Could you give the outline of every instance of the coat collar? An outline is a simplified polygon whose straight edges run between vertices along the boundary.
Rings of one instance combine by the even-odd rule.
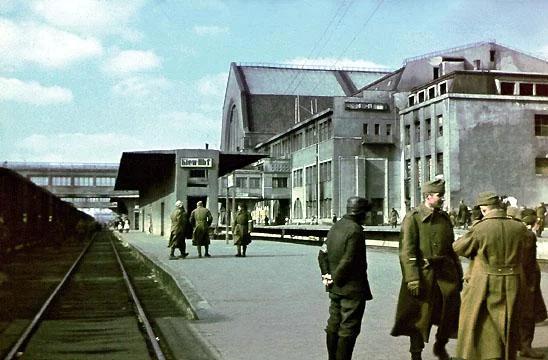
[[[491,218],[507,218],[506,211],[503,209],[494,209],[494,210],[490,212],[486,215],[485,214],[484,219]]]

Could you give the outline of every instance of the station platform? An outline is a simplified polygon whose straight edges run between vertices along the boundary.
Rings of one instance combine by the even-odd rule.
[[[195,320],[188,320],[195,336],[210,351],[212,359],[235,360],[314,360],[327,358],[324,330],[328,315],[329,298],[322,285],[317,260],[318,246],[314,246],[262,240],[254,240],[248,248],[247,257],[235,257],[235,247],[224,240],[212,240],[210,247],[211,258],[198,258],[196,249],[187,239],[187,251],[191,254],[185,259],[169,260],[168,238],[135,231],[122,234],[116,233],[120,239],[136,249],[159,269],[171,277],[185,296],[195,316]],[[398,243],[368,240],[368,271],[374,299],[367,304],[362,326],[362,332],[358,338],[354,353],[355,359],[404,360],[409,358],[407,337],[391,337],[390,332],[394,318],[401,277],[396,248]],[[548,356],[548,323],[537,324],[534,347],[544,351]],[[433,334],[423,353],[423,360],[435,360],[431,349],[433,341]],[[539,240],[539,252],[548,259],[548,241]],[[546,299],[548,295],[548,273],[542,273],[542,289]],[[448,351],[453,354],[456,341],[452,340],[448,345]]]

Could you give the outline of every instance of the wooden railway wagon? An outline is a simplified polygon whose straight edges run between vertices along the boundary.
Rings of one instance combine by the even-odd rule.
[[[75,230],[79,222],[90,223],[94,222],[93,217],[77,209],[71,204],[62,200],[47,190],[35,184],[28,179],[14,171],[0,166],[0,259],[15,251],[30,246],[43,246],[52,245],[64,240],[66,232]]]

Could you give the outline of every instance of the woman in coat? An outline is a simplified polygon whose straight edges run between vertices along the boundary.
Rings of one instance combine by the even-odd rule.
[[[237,212],[232,225],[233,230],[233,238],[234,244],[237,248],[237,252],[236,257],[245,257],[246,255],[247,246],[251,243],[251,237],[250,233],[249,222],[252,221],[251,217],[245,205],[246,204],[239,204]]]

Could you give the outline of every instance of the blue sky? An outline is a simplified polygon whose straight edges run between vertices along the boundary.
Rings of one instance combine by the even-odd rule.
[[[205,147],[219,148],[223,99],[230,63],[295,64],[397,69],[406,58],[481,41],[494,40],[503,45],[543,58],[548,58],[548,28],[545,17],[548,12],[548,0],[455,0],[444,2],[425,0],[81,0],[0,0],[0,161],[97,162],[118,162],[123,151]]]

